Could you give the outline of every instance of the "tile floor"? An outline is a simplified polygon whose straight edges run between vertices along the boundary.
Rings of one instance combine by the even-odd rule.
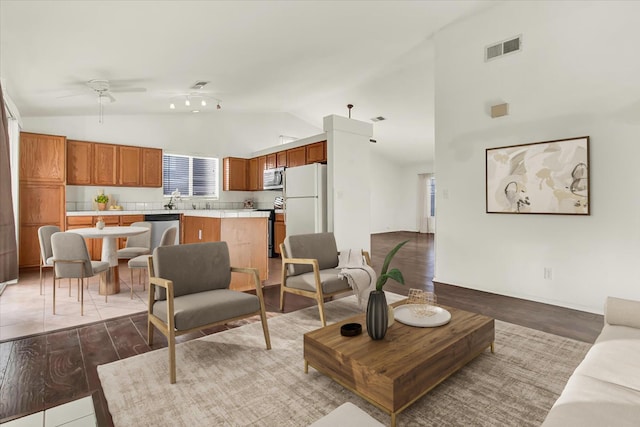
[[[55,427],[59,426],[70,427],[95,427],[97,424],[92,397],[88,396],[83,398],[33,414],[3,424],[3,427]]]
[[[130,299],[130,273],[126,263],[120,263],[120,293],[108,296],[108,301],[98,293],[99,276],[89,279],[88,289],[84,288],[84,315],[80,316],[80,303],[77,299],[77,287],[75,279],[71,281],[71,296],[69,296],[69,281],[65,279],[59,281],[60,287],[56,289],[56,315],[52,314],[53,304],[51,269],[46,270],[43,295],[39,295],[39,270],[21,271],[18,284],[7,286],[0,298],[0,341],[31,335],[132,314],[146,311],[147,291],[139,284],[137,270],[134,274],[134,297]]]

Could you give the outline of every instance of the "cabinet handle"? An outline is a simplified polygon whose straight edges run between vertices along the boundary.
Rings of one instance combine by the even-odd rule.
[[[198,239],[201,240],[202,240],[202,230],[198,230]]]

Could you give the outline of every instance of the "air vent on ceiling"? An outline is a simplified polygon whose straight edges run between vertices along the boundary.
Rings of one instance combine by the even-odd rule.
[[[377,122],[386,120],[386,118],[382,116],[379,116],[375,117],[371,118],[371,119],[373,122]]]
[[[522,46],[522,35],[519,36],[485,47],[485,62],[508,54],[517,52],[521,50]]]
[[[201,89],[210,82],[206,81],[198,81],[190,88],[193,89]]]

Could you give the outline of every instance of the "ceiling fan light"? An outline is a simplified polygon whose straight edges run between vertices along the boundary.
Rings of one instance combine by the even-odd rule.
[[[202,106],[206,106],[207,104],[205,99],[202,99],[201,104]]]
[[[170,107],[170,109],[174,109],[176,108],[174,103],[170,103],[169,109]]]
[[[188,97],[185,101],[185,106],[190,106],[190,101]]]

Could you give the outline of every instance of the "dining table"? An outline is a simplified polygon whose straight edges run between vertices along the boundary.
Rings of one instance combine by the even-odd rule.
[[[141,234],[145,232],[149,232],[149,229],[145,227],[127,226],[114,226],[110,227],[105,227],[101,229],[96,227],[79,228],[68,230],[66,232],[78,234],[85,238],[102,238],[102,246],[101,261],[108,262],[110,267],[105,273],[105,275],[101,275],[99,291],[100,295],[112,295],[120,292],[120,284],[118,267],[117,244],[117,239]]]

